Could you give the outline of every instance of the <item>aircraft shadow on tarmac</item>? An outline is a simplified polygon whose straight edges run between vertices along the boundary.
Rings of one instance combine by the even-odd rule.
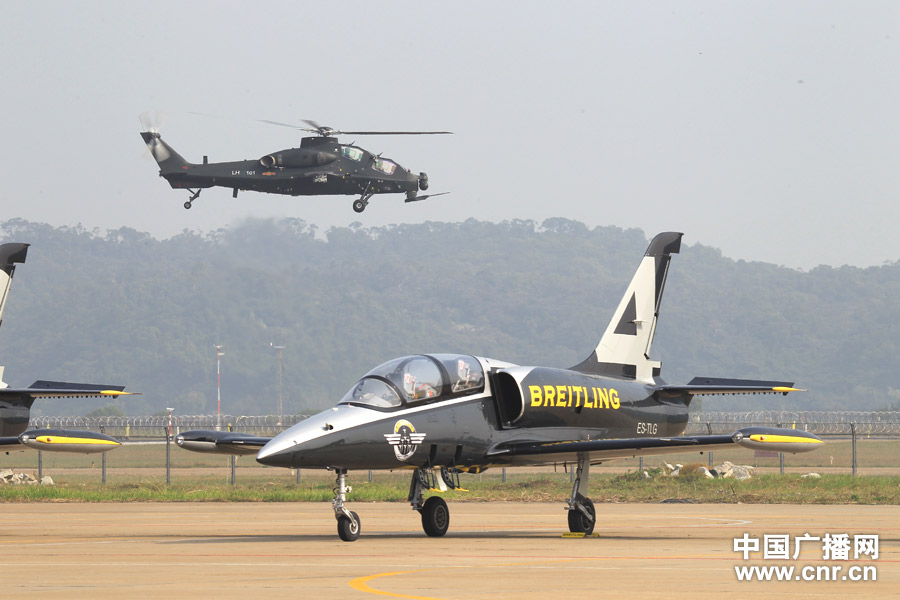
[[[330,534],[289,535],[201,536],[194,538],[182,538],[162,541],[167,544],[183,545],[224,544],[262,543],[323,542],[334,542],[334,536]],[[528,539],[543,540],[563,537],[563,531],[540,531],[498,531],[457,531],[445,536],[445,540],[462,539]],[[649,532],[645,535],[625,535],[621,534],[607,535],[600,533],[599,537],[588,537],[582,539],[646,542],[660,541],[659,535]],[[366,533],[366,539],[400,539],[419,538],[423,540],[429,540],[418,531],[381,532]],[[664,538],[668,541],[696,539],[698,535],[674,535],[670,533]]]

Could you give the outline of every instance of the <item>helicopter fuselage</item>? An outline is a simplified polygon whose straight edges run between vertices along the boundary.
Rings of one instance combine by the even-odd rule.
[[[336,138],[309,137],[302,140],[301,147],[276,151],[255,160],[184,165],[178,170],[160,173],[173,188],[224,187],[241,190],[293,195],[356,195],[368,190],[374,193],[391,193],[419,190],[421,175],[413,173],[393,161],[382,158],[356,146],[339,144]]]
[[[202,164],[191,163],[185,160],[155,132],[143,132],[142,136],[160,167],[160,176],[168,181],[172,188],[190,190],[194,194],[185,205],[187,209],[202,189],[216,187],[231,188],[235,197],[240,190],[296,196],[307,195],[360,195],[353,209],[362,212],[373,194],[406,193],[408,202],[424,199],[427,196],[417,197],[418,190],[428,189],[427,173],[414,173],[393,161],[354,145],[342,144],[334,137],[307,137],[302,139],[300,147],[281,150],[267,154],[258,159],[227,162],[209,163],[205,156]]]

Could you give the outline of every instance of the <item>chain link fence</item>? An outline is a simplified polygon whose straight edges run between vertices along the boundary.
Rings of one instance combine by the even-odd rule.
[[[715,412],[709,411],[691,414],[685,435],[729,434],[740,428],[750,426],[774,426],[802,430],[818,435],[827,442],[823,448],[806,454],[788,455],[737,448],[719,447],[698,458],[697,453],[617,460],[606,463],[599,468],[620,471],[658,465],[662,462],[709,462],[710,467],[724,460],[756,467],[762,472],[800,472],[843,473],[856,475],[900,473],[900,412],[874,411],[803,412],[777,411]],[[302,415],[280,416],[220,415],[157,416],[64,417],[56,416],[31,417],[30,428],[80,429],[101,432],[125,442],[125,447],[110,453],[109,466],[122,472],[161,473],[164,468],[166,484],[170,483],[173,469],[183,478],[203,475],[212,470],[219,472],[230,465],[230,482],[235,483],[237,464],[241,464],[241,473],[287,472],[258,465],[250,455],[236,460],[230,456],[199,454],[177,449],[172,442],[177,433],[194,429],[227,430],[271,437],[306,418]],[[98,457],[38,452],[37,460],[20,465],[38,469],[38,475],[47,467],[54,469],[80,469],[87,463],[93,468]],[[107,454],[100,456],[103,483],[107,482]],[[560,465],[564,471],[572,470]]]

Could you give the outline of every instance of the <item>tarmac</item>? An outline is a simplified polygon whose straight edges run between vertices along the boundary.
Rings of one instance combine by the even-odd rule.
[[[759,599],[798,593],[807,598],[883,598],[900,596],[900,506],[837,505],[598,504],[597,537],[565,538],[566,516],[563,503],[454,503],[450,497],[451,528],[444,538],[429,538],[422,532],[419,516],[406,503],[348,503],[361,516],[362,536],[354,543],[340,542],[329,503],[131,503],[127,504],[19,503],[0,505],[0,551],[5,572],[0,591],[2,598],[201,598],[232,599],[293,597],[362,599],[389,598],[440,600],[494,599],[721,598],[742,593]],[[736,566],[795,567],[789,581],[738,581]],[[854,556],[854,542],[863,536],[878,536],[878,556]],[[796,539],[805,535],[817,538],[848,536],[850,547],[845,559],[839,542],[825,555],[823,541]],[[735,552],[735,539],[759,543],[759,551]],[[800,575],[806,566],[818,580],[806,581]],[[771,536],[771,554],[764,558],[765,536]],[[864,574],[870,581],[852,581]],[[777,540],[787,540],[786,552]]]

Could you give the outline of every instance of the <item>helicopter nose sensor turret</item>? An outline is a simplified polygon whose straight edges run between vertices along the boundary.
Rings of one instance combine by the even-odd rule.
[[[420,189],[424,191],[428,189],[429,186],[427,173],[423,172],[420,172],[419,177],[418,184]]]

